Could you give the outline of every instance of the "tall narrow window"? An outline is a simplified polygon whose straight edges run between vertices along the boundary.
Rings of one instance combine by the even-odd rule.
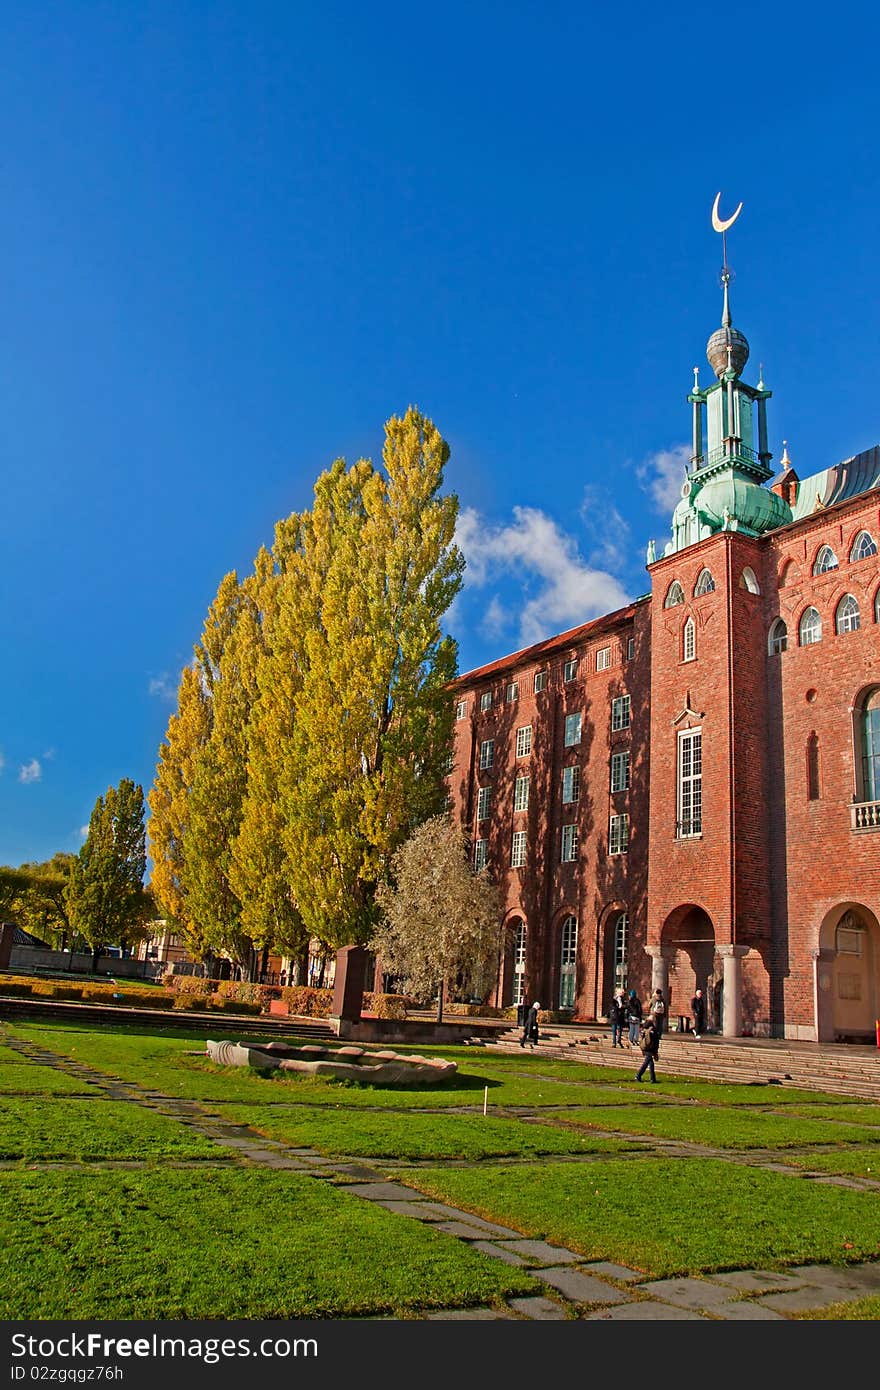
[[[516,757],[520,758],[528,756],[531,752],[532,740],[532,726],[524,726],[516,730]]]
[[[480,709],[484,712],[490,709],[492,704],[492,691],[486,691],[481,694],[480,701]]]
[[[629,660],[633,659],[635,655],[636,643],[635,638],[631,636],[627,640],[627,659]]]
[[[611,760],[611,766],[610,789],[612,793],[623,791],[628,789],[630,785],[630,751],[621,751],[613,754]]]
[[[570,804],[579,801],[580,768],[577,764],[563,768],[562,787],[562,804]]]
[[[526,862],[526,831],[517,831],[513,833],[511,852],[511,867],[516,868],[520,868],[524,866]]]
[[[473,861],[474,871],[478,872],[485,867],[487,860],[487,849],[488,843],[485,838],[475,840]]]
[[[561,936],[560,979],[559,1009],[570,1009],[574,1007],[576,991],[577,927],[577,918],[570,914],[563,918]]]
[[[478,794],[477,821],[482,821],[489,818],[490,810],[491,786],[486,786],[479,789]]]
[[[534,693],[540,693],[546,688],[546,671],[538,671],[534,677]]]
[[[617,698],[612,701],[612,714],[611,725],[612,731],[618,731],[629,727],[631,716],[631,698],[628,694]]]
[[[813,730],[808,737],[806,751],[807,793],[808,800],[815,801],[820,799],[820,776],[819,743],[818,735]]]
[[[578,851],[578,830],[576,824],[570,824],[562,826],[562,845],[561,856],[562,862],[572,862],[577,859]]]
[[[701,729],[681,731],[678,737],[678,806],[677,833],[679,838],[696,837],[702,835],[702,762]]]
[[[484,740],[480,746],[480,770],[487,770],[493,766],[494,758],[494,740]]]
[[[576,678],[578,665],[578,660],[576,658],[565,661],[563,676],[564,682],[568,682],[572,681]]]
[[[628,934],[629,924],[628,913],[624,911],[618,915],[615,923],[614,938],[614,981],[616,989],[625,989],[628,981]]]
[[[813,568],[813,575],[820,575],[838,568],[838,561],[834,552],[831,547],[827,545],[823,545],[818,552]]]
[[[629,814],[611,815],[609,826],[609,855],[614,856],[626,853],[628,849],[629,837]]]
[[[852,632],[858,630],[860,626],[860,611],[858,602],[852,594],[846,594],[838,605],[836,617],[836,630],[839,635]]]
[[[682,643],[682,648],[683,660],[686,662],[695,660],[696,655],[695,628],[694,619],[689,617],[684,625]]]
[[[468,706],[466,700],[462,700],[457,703],[456,708],[456,720],[458,721],[466,719]]]
[[[768,650],[770,655],[779,655],[787,650],[787,628],[783,618],[777,618],[771,626],[768,636]]]
[[[865,802],[880,801],[880,688],[868,694],[857,713],[857,734],[860,746],[858,752],[861,768],[861,800]]]
[[[564,747],[574,746],[580,743],[581,739],[582,716],[579,712],[565,716],[564,733]]]
[[[519,691],[518,682],[514,681],[508,684],[506,688],[506,700],[509,704],[518,700]]]
[[[517,923],[513,946],[513,1004],[518,1005],[524,1002],[525,992],[524,988],[526,955],[526,930],[525,923],[521,920]]]
[[[820,616],[817,610],[811,606],[806,609],[801,617],[799,627],[799,643],[802,647],[820,642],[822,637],[822,625]]]
[[[856,562],[877,554],[877,545],[869,533],[863,530],[856,537],[851,548],[850,557],[851,562]]]
[[[514,811],[519,813],[528,809],[529,799],[530,778],[527,776],[518,776],[515,781],[514,798]]]

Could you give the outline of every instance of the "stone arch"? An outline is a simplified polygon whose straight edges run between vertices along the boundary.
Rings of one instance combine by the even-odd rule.
[[[721,1031],[721,992],[719,986],[722,976],[720,961],[716,959],[715,929],[709,914],[702,906],[694,903],[683,903],[668,915],[662,927],[660,941],[663,958],[668,973],[667,1006],[670,1019],[683,1015],[690,1016],[690,1003],[696,988],[701,988],[707,1001],[708,1026]]]
[[[873,1040],[875,1022],[880,1013],[880,923],[875,913],[864,904],[848,901],[837,904],[826,913],[819,928],[815,986],[816,1035],[819,1041]]]

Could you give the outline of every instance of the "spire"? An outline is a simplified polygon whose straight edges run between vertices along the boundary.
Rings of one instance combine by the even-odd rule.
[[[716,196],[712,211],[712,227],[722,235],[723,263],[720,278],[723,289],[723,305],[721,327],[712,334],[707,345],[707,357],[719,381],[727,372],[739,377],[749,358],[749,344],[744,335],[733,327],[730,306],[729,288],[733,275],[727,260],[726,233],[737,219],[742,209],[742,201],[730,219],[721,219],[719,213],[720,191]]]
[[[783,440],[783,453],[781,461],[784,470],[789,470],[791,467],[791,461],[788,454],[787,447],[787,441]]]

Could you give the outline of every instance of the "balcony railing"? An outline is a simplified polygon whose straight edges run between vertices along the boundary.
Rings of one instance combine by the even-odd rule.
[[[880,801],[854,803],[851,807],[851,827],[853,831],[872,830],[880,830]]]

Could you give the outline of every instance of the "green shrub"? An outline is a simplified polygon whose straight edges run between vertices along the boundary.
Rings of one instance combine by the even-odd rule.
[[[283,987],[280,991],[281,996],[292,1014],[307,1017],[328,1017],[332,1009],[333,991],[329,989],[320,989],[300,985]]]
[[[173,1008],[177,1011],[207,1011],[211,1006],[212,1001],[209,996],[184,993],[175,995],[173,999]]]
[[[220,981],[195,976],[166,974],[163,979],[163,985],[178,994],[205,996],[217,992]]]
[[[19,997],[30,996],[33,991],[33,987],[31,983],[16,980],[9,982],[0,979],[0,994],[13,997]]]
[[[227,998],[210,1000],[212,1011],[217,1011],[233,1014],[255,1016],[261,1014],[262,1008],[260,1003],[241,1001],[234,999]]]
[[[83,985],[75,985],[61,984],[54,981],[37,981],[32,988],[32,995],[59,1000],[81,1000],[83,995]]]
[[[408,1008],[413,1007],[414,1001],[404,995],[388,994],[377,992],[366,992],[363,997],[363,1009],[377,1018],[389,1020],[404,1020],[407,1016]]]

